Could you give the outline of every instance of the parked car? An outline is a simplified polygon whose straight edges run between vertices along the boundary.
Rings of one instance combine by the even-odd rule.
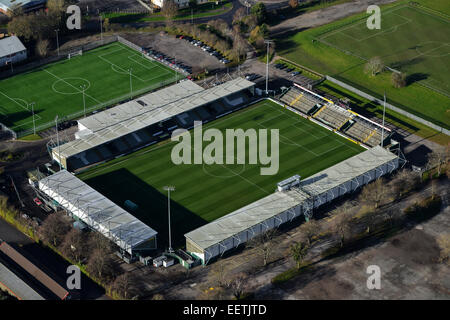
[[[41,206],[43,205],[42,201],[37,197],[36,197],[32,199],[34,200],[32,201],[34,201],[36,205]]]
[[[259,76],[256,74],[249,74],[245,76],[246,80],[252,81],[253,80],[257,79]]]
[[[295,69],[293,68],[288,68],[284,70],[287,72],[291,72]]]
[[[296,71],[291,74],[292,76],[296,76],[300,74],[302,72],[298,71]]]

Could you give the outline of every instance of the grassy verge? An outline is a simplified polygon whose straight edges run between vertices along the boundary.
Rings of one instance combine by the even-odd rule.
[[[287,68],[290,68],[295,69],[291,72],[297,71],[301,72],[301,75],[313,80],[318,80],[322,78],[317,74],[310,71],[302,67],[297,64],[289,62],[284,59],[278,59],[274,62],[275,64],[280,63],[287,66]]]
[[[40,140],[43,138],[41,137],[37,134],[32,134],[30,135],[29,135],[22,137],[19,139],[17,140],[26,141],[35,141]]]
[[[272,284],[276,285],[280,285],[298,276],[309,269],[311,263],[309,262],[305,262],[301,264],[299,268],[295,267],[287,270],[277,275],[271,280]]]
[[[377,118],[382,119],[383,111],[383,107],[380,105],[369,100],[359,96],[354,93],[327,80],[316,87],[315,88],[339,98],[349,98],[350,106],[354,111],[366,116],[375,115]],[[393,124],[399,128],[442,145],[447,145],[450,141],[450,137],[445,134],[439,132],[392,110],[386,109],[386,121]]]

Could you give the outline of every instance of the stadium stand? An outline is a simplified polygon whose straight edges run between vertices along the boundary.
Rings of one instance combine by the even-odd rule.
[[[78,121],[78,131],[75,135],[76,139],[52,149],[52,157],[67,169],[73,171],[132,152],[166,138],[177,128],[191,129],[196,121],[209,121],[229,113],[245,105],[253,94],[254,83],[241,78],[236,78],[220,85],[205,90],[191,81],[184,81],[146,95],[139,98],[95,114]]]
[[[305,92],[301,91],[295,87],[291,87],[281,98],[281,101],[286,104],[306,114],[310,114],[314,107],[320,103],[320,100]]]
[[[340,129],[343,125],[354,117],[352,113],[340,107],[336,106],[332,104],[325,105],[314,114],[314,118],[315,118],[327,124],[335,129]]]

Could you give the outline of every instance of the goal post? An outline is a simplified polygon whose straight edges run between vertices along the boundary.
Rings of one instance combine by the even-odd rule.
[[[82,49],[75,51],[68,54],[68,58],[69,60],[73,57],[82,55],[83,51],[81,50]]]

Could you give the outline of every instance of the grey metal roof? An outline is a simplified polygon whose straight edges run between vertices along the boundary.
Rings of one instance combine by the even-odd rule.
[[[13,54],[26,50],[25,46],[22,43],[16,36],[9,36],[11,37],[7,37],[0,40],[0,58],[6,57],[10,55],[11,54]]]
[[[79,137],[80,138],[60,146],[61,157],[66,159],[87,150],[154,124],[182,113],[251,87],[255,84],[242,78],[237,78],[225,83],[205,90],[191,81],[185,81],[124,104],[99,113],[78,121],[82,126],[86,128],[87,133]],[[149,106],[143,106],[138,103],[138,99],[146,102]],[[56,148],[53,152],[60,152]]]
[[[281,192],[278,191],[196,229],[186,234],[185,237],[193,242],[199,247],[204,250],[225,240],[262,222],[301,204],[317,195],[332,189],[339,185],[351,180],[384,164],[398,157],[397,156],[381,147],[377,146],[352,157],[322,171],[306,179],[301,181],[300,187],[293,188],[287,191]]]
[[[5,266],[4,264],[0,263],[0,283],[5,286],[15,294],[19,299],[26,300],[46,300],[34,290],[14,273]]]
[[[48,195],[57,201],[64,207],[78,217],[85,223],[94,228],[113,241],[122,248],[130,253],[133,248],[157,235],[157,232],[142,222],[72,174],[65,170],[62,170],[39,181],[39,188]]]

